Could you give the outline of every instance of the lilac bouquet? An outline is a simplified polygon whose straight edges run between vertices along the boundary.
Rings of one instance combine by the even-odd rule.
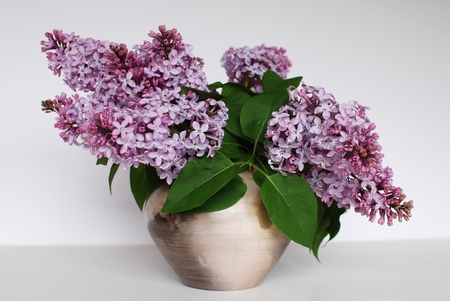
[[[54,111],[59,114],[55,127],[63,131],[60,134],[64,141],[89,149],[100,160],[110,159],[117,166],[121,165],[124,169],[148,165],[155,168],[158,176],[171,184],[185,164],[195,156],[214,156],[216,150],[220,149],[227,118],[227,109],[223,101],[212,99],[200,99],[192,92],[182,93],[182,87],[207,90],[206,76],[202,70],[203,62],[191,53],[192,46],[184,44],[176,29],[170,30],[161,27],[159,34],[152,32],[148,35],[154,40],[134,47],[133,51],[128,50],[126,45],[91,39],[84,39],[72,34],[64,34],[60,31],[46,34],[48,40],[42,42],[42,51],[46,52],[50,69],[57,75],[62,76],[66,84],[74,90],[88,93],[83,97],[75,94],[72,98],[63,93],[54,100],[44,102],[45,111]]]
[[[261,197],[271,219],[279,229],[294,241],[311,249],[316,256],[320,245],[325,237],[334,238],[339,231],[341,215],[350,208],[371,220],[392,225],[394,220],[402,221],[410,218],[413,201],[406,201],[402,190],[392,184],[392,170],[382,165],[382,155],[374,125],[365,114],[368,108],[355,101],[339,103],[321,87],[307,86],[300,77],[286,79],[291,64],[283,48],[261,46],[255,47],[230,48],[223,56],[221,62],[229,79],[227,83],[216,82],[209,85],[202,69],[203,61],[192,53],[192,46],[185,44],[176,29],[169,30],[160,25],[158,33],[149,32],[150,40],[129,50],[126,45],[80,37],[57,30],[46,34],[47,40],[41,42],[49,63],[49,68],[77,93],[71,96],[62,93],[53,99],[42,102],[43,111],[57,113],[56,127],[65,142],[88,149],[97,159],[97,164],[110,165],[109,187],[119,167],[130,170],[131,191],[140,209],[155,188],[163,183],[170,185],[170,191],[162,212],[200,212],[222,210],[236,203],[246,191],[246,186],[238,174],[249,169],[253,171],[253,179],[261,188]]]
[[[381,146],[377,143],[378,135],[373,132],[375,125],[366,116],[366,108],[355,101],[340,104],[336,102],[332,94],[327,94],[322,87],[314,87],[303,84],[301,88],[289,91],[289,104],[281,107],[278,111],[273,113],[274,118],[269,121],[266,135],[268,139],[265,144],[268,151],[269,163],[273,169],[282,173],[297,174],[305,179],[322,202],[330,206],[336,202],[340,208],[349,209],[353,207],[355,211],[369,217],[372,222],[379,216],[378,223],[382,224],[387,220],[388,225],[392,225],[395,218],[400,221],[409,219],[412,201],[403,203],[405,196],[400,188],[393,186],[392,181],[392,170],[388,167],[382,167],[382,159]]]

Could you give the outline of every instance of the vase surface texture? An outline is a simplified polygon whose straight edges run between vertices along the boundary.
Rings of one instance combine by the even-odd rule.
[[[169,186],[161,186],[151,195],[146,203],[144,211],[146,223],[150,234],[154,242],[166,260],[184,284],[191,287],[208,290],[239,290],[251,288],[257,286],[276,264],[288,245],[290,241],[270,220],[260,197],[260,188],[254,182],[250,170],[240,174],[247,186],[247,193],[234,205],[224,210],[204,213],[169,214],[160,212],[168,194]]]

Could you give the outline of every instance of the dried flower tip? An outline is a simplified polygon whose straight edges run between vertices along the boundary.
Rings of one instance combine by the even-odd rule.
[[[56,110],[54,106],[54,101],[49,99],[41,102],[42,110],[43,112],[44,110],[46,114],[47,113],[56,112]]]

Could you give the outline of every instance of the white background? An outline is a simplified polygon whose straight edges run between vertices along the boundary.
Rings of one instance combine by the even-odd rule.
[[[401,1],[290,1],[286,0],[266,1],[225,0],[221,1],[83,0],[73,1],[51,0],[0,0],[1,71],[0,76],[1,105],[0,112],[0,245],[28,245],[151,244],[142,216],[129,193],[127,172],[121,171],[116,178],[111,197],[107,185],[108,168],[95,165],[95,159],[87,151],[64,144],[53,127],[55,117],[40,112],[40,101],[70,90],[48,69],[45,55],[39,50],[45,32],[60,29],[86,37],[125,43],[132,46],[148,39],[147,33],[162,24],[177,28],[186,42],[194,46],[194,54],[204,58],[206,65],[204,69],[210,82],[227,80],[224,72],[219,61],[227,47],[255,46],[261,44],[286,48],[293,65],[290,77],[303,75],[306,84],[323,86],[342,103],[352,99],[370,107],[369,116],[376,124],[385,156],[384,163],[394,169],[394,184],[403,188],[409,199],[416,201],[412,220],[391,227],[373,224],[354,212],[347,213],[342,219],[342,229],[335,241],[390,240],[450,237],[449,197],[447,192],[450,166],[448,157],[450,120],[449,116],[450,56],[450,2],[445,0]]]

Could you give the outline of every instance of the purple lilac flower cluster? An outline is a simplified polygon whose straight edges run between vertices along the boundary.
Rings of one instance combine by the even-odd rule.
[[[266,71],[271,70],[275,72],[283,78],[286,78],[288,71],[292,64],[285,54],[286,50],[282,48],[270,47],[266,47],[264,44],[253,48],[246,47],[236,48],[231,47],[225,52],[221,60],[221,66],[225,68],[229,81],[239,83],[247,86],[253,91],[259,93],[263,92],[261,81],[263,75]]]
[[[403,220],[408,220],[411,215],[410,211],[413,205],[412,201],[404,202],[405,196],[401,189],[392,185],[392,169],[382,166],[382,160],[381,146],[377,143],[378,135],[373,132],[375,125],[367,118],[366,113],[367,108],[354,101],[341,104],[336,102],[333,95],[327,93],[323,88],[303,85],[297,89],[289,90],[290,100],[288,105],[281,107],[279,111],[273,113],[274,118],[269,121],[266,137],[268,138],[265,145],[268,151],[269,161],[272,167],[279,172],[301,175],[310,185],[316,194],[325,203],[329,205],[335,200],[339,207],[351,208],[369,218],[372,222],[379,216],[378,223],[392,225],[394,219]]]
[[[62,131],[60,135],[66,142],[87,148],[98,158],[107,158],[125,168],[146,164],[155,167],[160,177],[171,184],[185,164],[196,156],[213,156],[221,145],[227,118],[227,109],[224,103],[213,99],[200,100],[194,92],[181,93],[181,86],[207,90],[206,76],[202,70],[203,62],[191,53],[192,46],[183,43],[182,38],[176,29],[166,30],[165,26],[159,26],[159,33],[149,32],[152,42],[146,41],[129,51],[126,45],[91,39],[84,39],[73,34],[67,34],[57,30],[46,34],[48,41],[42,41],[42,51],[46,53],[50,68],[55,75],[62,76],[66,84],[73,90],[86,92],[85,98],[77,94],[69,97],[64,92],[53,100],[43,101],[44,110],[57,112],[58,116],[55,126]]]

